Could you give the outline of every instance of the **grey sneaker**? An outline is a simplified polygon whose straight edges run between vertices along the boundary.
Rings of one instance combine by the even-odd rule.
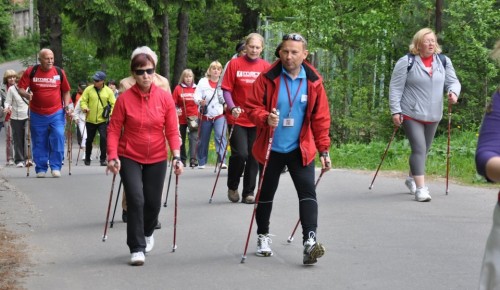
[[[426,202],[431,201],[431,198],[428,187],[425,186],[421,188],[417,188],[416,192],[415,193],[415,200],[421,202]]]
[[[414,195],[416,191],[416,184],[413,178],[411,177],[407,177],[405,183],[406,187],[409,189],[410,193],[410,194]]]
[[[270,247],[270,245],[272,242],[271,237],[270,239],[269,234],[265,234],[265,235],[260,234],[258,235],[257,246],[257,250],[256,254],[257,256],[268,257],[273,255],[273,253]]]
[[[242,201],[240,202],[248,204],[253,204],[255,203],[255,199],[253,195],[247,195],[246,197],[242,198]]]
[[[228,192],[228,199],[232,202],[238,202],[239,200],[239,193],[237,189],[235,190],[233,190],[229,189]]]
[[[309,265],[317,263],[317,259],[323,256],[326,250],[324,246],[320,243],[315,241],[314,237],[315,237],[314,233],[310,233],[309,235],[309,239],[304,243],[303,260],[303,264],[305,265]]]

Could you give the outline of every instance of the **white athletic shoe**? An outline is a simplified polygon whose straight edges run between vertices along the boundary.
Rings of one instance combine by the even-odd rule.
[[[205,169],[205,165],[198,165],[198,169]]]
[[[413,178],[411,177],[407,177],[405,183],[406,187],[409,189],[410,193],[410,194],[414,195],[416,191],[416,184]]]
[[[38,172],[37,174],[36,172],[36,177],[39,178],[45,178],[45,176],[46,172]]]
[[[314,236],[315,236],[313,232],[310,232],[309,237],[309,239],[304,243],[303,260],[303,264],[308,265],[314,264],[316,263],[318,258],[322,257],[326,251],[324,246],[320,243],[315,241]]]
[[[431,198],[428,187],[424,186],[426,187],[418,188],[417,189],[415,193],[415,200],[420,202],[424,202],[431,201]]]
[[[145,248],[146,253],[148,253],[153,249],[154,245],[154,236],[152,235],[148,237],[145,237],[146,241],[146,250]]]
[[[24,166],[24,162],[20,162],[18,163],[17,163],[16,167],[19,168],[23,168]]]
[[[145,260],[145,256],[143,252],[135,252],[131,254],[130,264],[134,266],[141,266],[144,264]]]
[[[273,242],[272,241],[268,234],[264,235],[260,234],[258,235],[257,246],[257,250],[256,254],[257,256],[268,257],[273,255],[273,253],[269,245]]]
[[[51,171],[52,177],[57,178],[61,177],[61,172],[58,170],[53,170]]]

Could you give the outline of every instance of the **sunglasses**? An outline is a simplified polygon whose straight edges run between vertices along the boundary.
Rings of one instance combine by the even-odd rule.
[[[301,35],[297,34],[285,34],[282,39],[283,41],[287,40],[300,41],[305,43],[306,41]]]
[[[144,69],[138,69],[134,70],[134,73],[137,75],[144,75],[142,74],[147,73],[149,75],[153,74],[155,71],[152,67],[151,69],[147,69],[143,70]]]

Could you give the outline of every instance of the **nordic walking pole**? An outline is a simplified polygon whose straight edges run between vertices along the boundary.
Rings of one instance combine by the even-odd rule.
[[[68,165],[69,175],[71,175],[71,171],[72,155],[72,125],[73,121],[71,117],[69,117],[70,119],[69,130],[68,151]]]
[[[114,209],[112,217],[110,224],[110,228],[113,228],[115,215],[119,198],[120,194],[121,186],[122,188],[122,183],[123,183],[121,179],[119,185],[117,193],[117,195],[114,207]]]
[[[230,130],[230,132],[227,140],[226,145],[222,158],[222,160],[224,160],[227,152],[228,146],[236,124],[236,119],[238,118],[235,118],[233,125]],[[210,200],[209,198],[209,203],[212,203],[212,201],[215,190],[218,180],[222,167],[223,166],[220,166],[218,171],[216,179],[214,185],[211,195]]]
[[[449,185],[449,180],[450,160],[450,148],[451,128],[451,123],[452,109],[452,105],[450,101],[448,101],[448,129],[447,148],[447,152],[446,171],[446,195],[448,195],[449,190],[448,183]]]
[[[169,177],[169,179],[167,187],[167,191],[165,201],[163,205],[165,207],[167,207],[168,196],[169,194],[170,187],[172,175],[173,169],[173,153],[172,155],[170,163],[171,161],[171,167]]]
[[[77,156],[76,164],[75,164],[77,167],[78,163],[81,149],[81,144],[79,144],[79,148]],[[82,143],[83,141],[83,137],[85,134],[86,126],[84,123],[84,126],[82,136]],[[78,123],[77,126],[78,128]],[[81,123],[81,120],[80,121]],[[79,131],[79,128],[78,129]]]
[[[177,222],[178,202],[178,184],[179,176],[180,175],[176,174],[175,189],[175,196],[174,215],[174,222],[173,231],[174,229],[173,237],[173,241],[172,252],[175,252],[176,248],[177,250],[176,237],[176,230]],[[178,164],[176,163],[180,162],[177,160],[175,165],[176,169],[178,168]],[[172,167],[174,166],[172,163]]]
[[[226,129],[226,125],[227,121],[226,120],[223,124],[222,133],[218,143],[222,145],[223,135],[224,137],[224,132]],[[222,156],[219,156],[219,152],[216,152],[216,157],[217,155],[216,162],[214,169],[214,173],[216,173],[217,167],[219,163],[217,159]],[[220,162],[220,167],[222,167],[223,161],[225,160],[221,159]],[[217,147],[216,145],[215,147]]]
[[[299,218],[290,236],[288,237],[287,242],[290,243],[293,241],[294,237],[294,235],[300,223],[300,218]],[[315,184],[315,188],[316,190],[317,186],[323,175],[326,171],[322,169],[320,175],[317,180]]]
[[[393,133],[387,146],[383,155],[380,163],[379,164],[375,174],[373,178],[369,187],[370,191],[372,189],[373,185],[379,171],[388,151],[393,140],[398,130],[401,126],[400,124],[399,126],[395,126],[394,129]]]
[[[263,167],[259,181],[257,194],[255,198],[255,202],[253,211],[247,236],[244,252],[242,256],[241,263],[244,263],[246,259],[246,255],[248,247],[251,232],[256,213],[256,211],[261,192],[263,180],[267,167],[270,153],[273,141],[273,139],[275,130],[274,126],[270,128],[270,133],[268,145],[265,157],[265,159]],[[279,114],[274,108],[272,113],[279,115]]]
[[[112,183],[110,193],[109,201],[107,211],[105,224],[103,238],[102,236],[102,240],[104,243],[107,239],[107,232],[109,217],[112,201],[114,186],[116,175],[117,174],[113,174]]]
[[[31,143],[31,132],[30,125],[31,127],[30,114],[30,110],[28,109],[28,116],[27,131],[28,129],[27,136],[27,163],[26,161],[27,175],[25,176],[29,177],[30,168],[32,164]],[[28,107],[29,109],[29,106],[30,100],[28,103]]]

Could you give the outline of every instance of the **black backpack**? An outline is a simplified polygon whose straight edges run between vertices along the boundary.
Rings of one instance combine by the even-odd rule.
[[[415,55],[410,53],[407,53],[408,61],[407,72],[409,72],[413,66],[413,65],[415,61]],[[439,54],[437,55],[446,70],[447,64],[447,63],[445,55],[441,54]]]

